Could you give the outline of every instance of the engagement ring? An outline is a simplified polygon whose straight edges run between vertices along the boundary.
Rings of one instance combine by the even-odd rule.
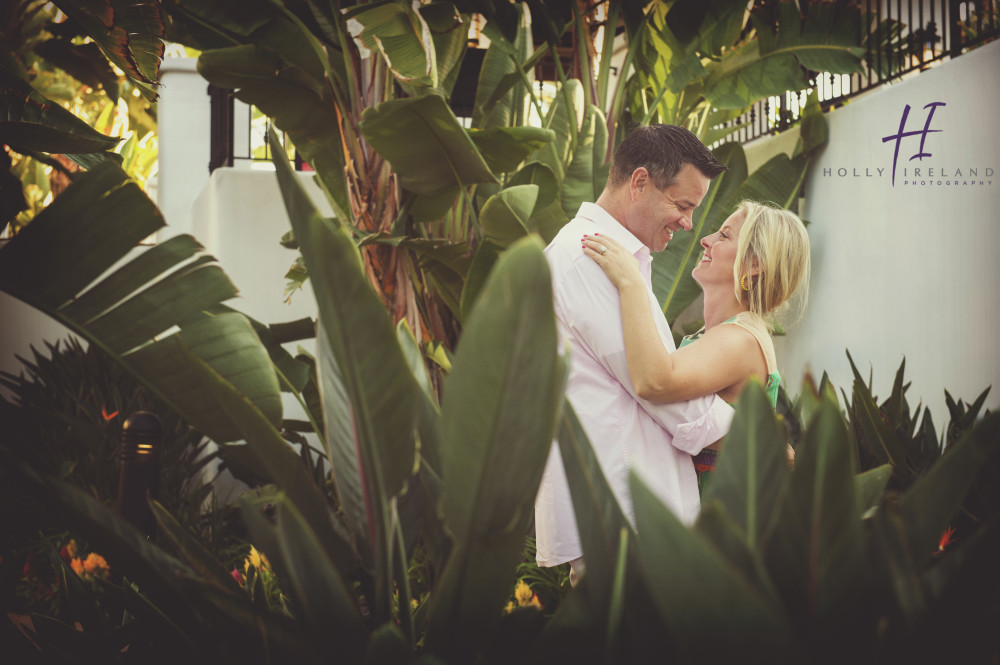
[[[600,245],[599,248],[599,252],[602,256],[603,255],[606,253],[607,249],[607,247],[603,245]]]

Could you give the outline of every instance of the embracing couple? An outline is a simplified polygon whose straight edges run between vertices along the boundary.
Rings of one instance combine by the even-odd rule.
[[[756,376],[775,404],[779,380],[773,347],[765,320],[809,279],[809,244],[802,221],[791,212],[762,203],[743,201],[716,232],[701,239],[703,253],[692,274],[703,290],[705,327],[677,348],[651,289],[651,253],[663,251],[677,230],[690,230],[693,211],[707,194],[711,180],[726,169],[692,133],[674,125],[637,126],[614,152],[608,183],[596,203],[586,203],[545,250],[552,275],[556,316],[562,342],[569,345],[571,367],[566,394],[591,442],[609,484],[626,516],[634,523],[634,512],[628,486],[629,470],[635,470],[649,489],[685,523],[692,524],[700,508],[699,477],[712,472],[716,450],[734,418],[732,404],[747,381]],[[538,565],[553,566],[569,562],[574,585],[583,570],[582,550],[558,446],[553,446],[535,505],[535,522]]]

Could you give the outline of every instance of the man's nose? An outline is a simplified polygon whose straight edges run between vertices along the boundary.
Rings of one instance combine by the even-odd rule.
[[[683,229],[687,231],[691,230],[693,226],[691,220],[686,216],[682,216],[680,220],[680,224]]]

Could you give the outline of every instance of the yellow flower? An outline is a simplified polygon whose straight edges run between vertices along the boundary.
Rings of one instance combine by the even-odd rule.
[[[529,605],[537,608],[542,610],[542,606],[539,599],[537,594],[534,594],[531,599]]]
[[[418,602],[416,598],[412,598],[411,601],[411,606],[414,610],[415,609],[417,608],[419,603]]]
[[[510,614],[515,608],[513,601],[509,601],[507,605],[505,606],[504,611],[505,614]]]
[[[515,597],[519,606],[523,607],[531,604],[532,594],[531,588],[522,580],[520,580],[515,589]]]
[[[83,560],[79,558],[74,558],[70,560],[70,565],[76,574],[82,578],[86,574],[85,567]]]
[[[261,556],[254,546],[251,546],[250,552],[247,561],[248,564],[253,566],[259,570],[262,566],[262,561]]]
[[[78,554],[77,543],[76,545],[75,539],[71,539],[66,545],[66,550],[70,557],[72,559],[76,558]]]

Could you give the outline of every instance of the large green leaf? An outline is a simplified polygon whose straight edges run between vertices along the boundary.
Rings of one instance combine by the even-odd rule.
[[[871,613],[875,608],[866,595],[871,591],[869,566],[855,483],[855,471],[846,426],[836,404],[825,399],[817,415],[811,422],[797,451],[795,472],[791,475],[787,494],[779,507],[774,531],[764,550],[764,560],[774,584],[779,590],[800,637],[825,657],[833,652],[847,658],[845,651],[854,647],[843,642],[843,635],[851,635],[861,642],[874,636],[864,628],[871,625]]]
[[[356,244],[341,225],[320,216],[286,160],[277,157],[275,163],[285,205],[315,289],[323,344],[317,349],[322,388],[329,387],[325,374],[338,378],[338,391],[323,394],[325,416],[347,414],[350,425],[327,422],[327,446],[331,459],[355,456],[357,466],[335,471],[340,492],[359,491],[364,501],[365,521],[359,524],[360,515],[349,515],[356,538],[367,542],[373,554],[377,584],[384,584],[374,601],[376,614],[388,618],[392,597],[392,573],[388,553],[391,536],[390,501],[401,492],[416,463],[415,429],[421,393],[403,355],[388,313],[366,278]],[[273,149],[278,153],[278,139],[272,131],[269,136]]]
[[[302,158],[317,172],[334,205],[335,214],[346,220],[350,210],[344,175],[345,158],[335,110],[332,103],[324,97],[322,80],[304,75],[301,69],[288,68],[279,54],[256,45],[243,45],[203,52],[198,61],[198,72],[215,85],[236,90],[236,98],[256,107],[273,119],[276,126],[288,134]]]
[[[462,319],[466,320],[469,316],[482,288],[485,284],[488,276],[502,250],[498,245],[488,239],[484,239],[480,244],[473,259],[463,287],[461,301],[461,309]]]
[[[555,132],[555,140],[537,152],[535,159],[550,168],[560,182],[564,180],[566,170],[574,154],[578,131],[582,124],[587,110],[583,103],[582,83],[575,79],[570,79],[561,86],[550,107],[545,120],[545,126]]]
[[[536,185],[517,185],[503,190],[488,199],[480,212],[479,219],[484,234],[504,249],[529,233],[529,221],[537,199],[538,189]]]
[[[583,202],[594,202],[601,194],[607,181],[610,164],[606,164],[608,137],[605,117],[598,107],[590,106],[586,111],[583,126],[579,133],[577,142],[566,169],[562,184],[561,194],[563,209],[568,216],[573,216]]]
[[[418,193],[432,193],[453,185],[466,186],[478,183],[496,182],[496,178],[444,99],[435,94],[422,97],[390,100],[363,111],[361,127],[365,137],[378,152],[389,161],[404,187]],[[399,139],[405,135],[405,142]]]
[[[445,98],[450,98],[461,68],[461,64],[467,51],[468,37],[467,25],[455,6],[448,2],[435,2],[419,6],[419,12],[431,31],[431,37],[434,47],[437,70],[438,90]]]
[[[441,509],[456,544],[435,593],[428,628],[428,648],[459,661],[465,661],[484,641],[484,637],[497,620],[514,580],[515,570],[533,512],[534,500],[554,434],[565,381],[565,364],[557,354],[557,337],[548,269],[538,238],[529,238],[516,243],[500,257],[467,322],[445,387],[441,420],[441,450],[444,491]]]
[[[341,570],[354,570],[355,556],[348,541],[349,537],[333,512],[322,487],[317,484],[302,460],[282,437],[276,428],[264,418],[263,414],[208,364],[197,359],[180,344],[182,353],[188,355],[189,365],[197,380],[205,387],[217,406],[240,430],[245,437],[254,468],[266,479],[282,490],[306,521],[315,537],[321,542],[328,556],[335,561]]]
[[[86,153],[109,151],[119,143],[120,139],[101,134],[58,104],[46,98],[35,90],[30,84],[5,68],[0,67],[0,141],[19,152],[30,151],[61,153]]]
[[[163,39],[165,31],[159,3],[146,0],[57,0],[56,5],[68,16],[78,22],[111,61],[129,77],[148,100],[155,101],[157,95],[155,89],[158,84],[159,65],[164,53]]]
[[[491,40],[480,69],[472,121],[473,127],[484,129],[495,127],[508,127],[524,125],[526,100],[529,93],[526,82],[530,83],[533,71],[526,72],[522,80],[518,69],[532,56],[532,33],[530,23],[530,13],[523,3],[512,3],[509,8],[516,18],[516,35],[504,40],[489,22],[485,31]],[[493,98],[498,90],[506,90],[499,99]],[[510,84],[518,79],[522,82]],[[498,5],[505,3],[487,3]]]
[[[705,662],[719,662],[744,658],[747,645],[752,644],[774,662],[788,662],[792,635],[787,619],[775,599],[763,594],[742,572],[727,561],[724,554],[697,532],[686,528],[670,510],[646,487],[634,471],[629,478],[636,514],[637,546],[644,576],[665,628],[676,643],[688,662],[697,662],[707,646],[712,654]],[[720,608],[725,608],[725,629],[719,629]]]
[[[863,514],[878,504],[892,475],[891,465],[885,464],[859,474],[856,478],[857,491],[859,498],[859,507]]]
[[[741,392],[733,423],[726,438],[716,471],[704,495],[703,504],[708,505],[717,501],[743,534],[751,550],[758,548],[771,521],[778,502],[778,497],[788,475],[786,460],[786,442],[781,434],[768,398],[759,383],[753,381]]]
[[[551,130],[534,127],[496,127],[483,130],[472,129],[469,133],[474,143],[493,173],[506,173],[518,167],[527,156],[553,140],[555,136]]]
[[[383,4],[364,6],[351,10],[346,14],[348,29],[353,37],[371,51],[380,53],[389,69],[401,83],[418,86],[437,87],[439,82],[435,48],[430,29],[420,13],[410,6],[400,3],[391,2]]]
[[[204,386],[200,386],[175,343],[180,338],[194,354],[222,374],[273,423],[281,422],[281,403],[276,376],[264,348],[242,315],[205,316],[202,312],[235,295],[236,290],[210,257],[194,257],[202,248],[190,237],[178,236],[138,255],[102,278],[127,253],[164,224],[157,209],[117,166],[106,164],[84,174],[0,251],[0,289],[48,314],[113,356],[196,427],[217,441],[233,440],[241,434],[227,419]],[[178,333],[164,337],[175,326],[181,326]]]
[[[803,8],[805,14],[800,18],[798,3],[786,1],[779,4],[780,16],[776,34],[762,17],[753,16],[758,38],[727,52],[711,70],[704,84],[704,96],[718,109],[742,109],[761,98],[805,89],[808,85],[803,69],[840,74],[860,73],[864,49],[857,45],[857,8],[823,3],[806,3]]]

